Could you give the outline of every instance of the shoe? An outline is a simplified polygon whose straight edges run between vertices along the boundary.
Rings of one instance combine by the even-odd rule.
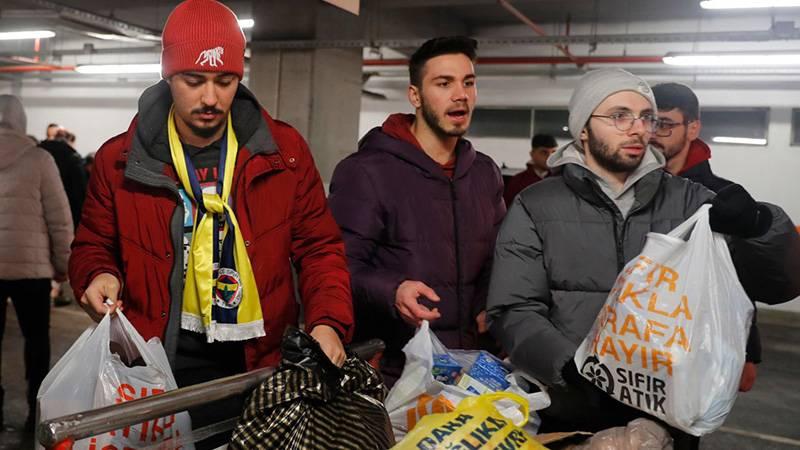
[[[54,305],[58,307],[63,306],[69,305],[72,301],[72,299],[71,299],[62,295],[58,295],[54,300]]]

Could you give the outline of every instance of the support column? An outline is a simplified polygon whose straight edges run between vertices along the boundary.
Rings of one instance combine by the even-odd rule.
[[[252,47],[250,63],[249,86],[272,116],[294,126],[308,141],[323,180],[328,183],[337,162],[356,150],[360,117],[362,73],[362,49],[296,49],[286,50],[258,49],[257,40],[284,39],[315,39],[331,26],[332,21],[343,27],[360,28],[360,18],[318,2],[300,6],[306,0],[276,2],[268,1],[254,3],[256,27],[262,22],[267,29],[253,31],[256,41]],[[290,23],[298,24],[293,29],[286,28]],[[284,7],[288,2],[294,5],[288,9]]]

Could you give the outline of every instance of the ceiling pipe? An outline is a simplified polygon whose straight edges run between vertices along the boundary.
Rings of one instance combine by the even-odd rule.
[[[663,56],[597,56],[575,57],[571,58],[565,57],[553,57],[537,56],[535,57],[479,57],[476,62],[479,65],[538,65],[577,64],[579,67],[586,64],[615,64],[644,63],[662,63]],[[405,66],[409,63],[407,59],[368,59],[363,61],[363,66]]]
[[[113,30],[121,33],[129,37],[147,41],[160,41],[160,32],[119,20],[76,8],[65,6],[61,4],[46,0],[17,0],[21,2],[34,5],[49,10],[55,11],[63,18],[105,29]]]
[[[481,37],[475,38],[480,47],[491,46],[577,44],[632,44],[718,42],[759,42],[784,40],[800,40],[800,30],[793,30],[779,33],[772,30],[754,31],[694,32],[659,33],[598,34],[584,35]],[[271,50],[284,49],[349,48],[381,47],[396,48],[416,48],[424,43],[426,39],[363,39],[341,40],[324,39],[320,40],[285,40],[253,41],[248,44],[253,48]]]
[[[537,35],[545,37],[549,34],[537,24],[530,19],[506,0],[497,0],[499,5],[509,12],[534,31]],[[566,57],[580,68],[581,64],[573,54],[569,50],[566,46],[559,44],[555,44],[555,47],[563,53]]]
[[[152,54],[156,56],[160,56],[160,46],[156,45],[151,46],[121,47],[95,48],[93,44],[88,44],[80,49],[56,49],[45,52],[46,55],[56,57],[86,55],[105,55]],[[0,57],[20,56],[23,57],[35,57],[44,54],[31,51],[18,51],[14,52],[0,52]]]
[[[662,63],[662,56],[596,56],[576,57],[572,59],[565,57],[552,57],[539,56],[535,57],[482,57],[477,59],[477,65],[543,65],[576,64],[582,65],[591,64],[601,64]],[[0,67],[0,73],[54,72],[74,72],[74,66],[51,65],[40,65],[24,65]],[[407,66],[408,59],[368,59],[363,61],[364,67]]]
[[[0,73],[19,73],[42,72],[74,71],[74,66],[41,65],[18,65],[16,66],[6,66],[0,67]]]

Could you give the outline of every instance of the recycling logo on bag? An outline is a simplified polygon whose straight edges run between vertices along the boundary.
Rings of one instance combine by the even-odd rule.
[[[611,372],[606,365],[600,363],[596,356],[589,356],[585,361],[581,369],[581,373],[590,381],[605,392],[613,395],[614,391],[614,380]]]

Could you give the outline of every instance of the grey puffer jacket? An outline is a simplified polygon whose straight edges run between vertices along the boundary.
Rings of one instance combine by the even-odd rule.
[[[563,176],[547,179],[528,188],[517,196],[501,227],[497,241],[487,306],[491,331],[509,353],[513,364],[546,384],[563,386],[562,370],[589,331],[619,272],[627,262],[641,252],[648,232],[667,233],[695,212],[699,206],[713,198],[714,194],[703,186],[669,174],[655,163],[632,184],[633,202],[628,214],[624,216],[598,183],[598,177],[577,161],[563,162],[568,159],[562,149],[548,161],[552,165],[563,164]],[[730,246],[743,286],[754,300],[788,301],[800,294],[798,252],[800,242],[791,222],[780,208],[770,205],[774,218],[772,228],[763,236],[750,240],[731,239]]]
[[[56,275],[66,275],[71,242],[73,238],[73,226],[68,201],[54,160],[46,151],[36,146],[34,142],[24,134],[24,115],[20,117],[21,105],[17,105],[18,100],[9,96],[0,96],[0,279],[5,280],[52,278]],[[8,108],[16,109],[15,114],[10,114]]]

